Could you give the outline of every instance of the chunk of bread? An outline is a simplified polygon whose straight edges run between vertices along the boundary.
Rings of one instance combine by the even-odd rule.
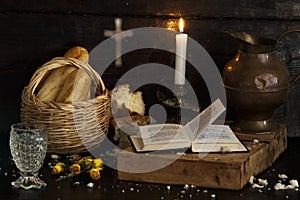
[[[133,93],[132,92],[130,99],[128,107],[131,113],[136,113],[142,116],[145,114],[145,105],[142,97],[142,93],[141,91],[137,91]]]
[[[142,98],[142,93],[141,91],[137,91],[133,93],[131,92],[128,84],[118,86],[111,91],[111,105],[112,113],[113,115],[117,115],[117,117],[119,117],[130,114],[131,113],[136,113],[142,116],[144,115],[145,111],[145,106],[144,102]]]

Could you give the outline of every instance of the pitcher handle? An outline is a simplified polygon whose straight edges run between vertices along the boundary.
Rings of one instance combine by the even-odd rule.
[[[277,42],[287,35],[294,32],[300,32],[300,29],[291,29],[286,31],[285,31],[280,34],[276,39]],[[292,88],[295,84],[300,78],[300,73],[292,80],[290,85],[291,85]]]
[[[276,39],[276,41],[279,41],[280,40],[288,34],[291,33],[296,32],[300,32],[300,29],[292,29],[285,31],[278,35]]]
[[[290,87],[293,87],[298,80],[300,80],[300,72],[291,82]]]

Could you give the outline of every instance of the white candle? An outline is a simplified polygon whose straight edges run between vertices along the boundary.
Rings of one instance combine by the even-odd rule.
[[[180,34],[176,34],[176,50],[175,69],[175,84],[178,85],[183,85],[185,84],[185,80],[186,62],[186,56],[187,38],[187,34],[185,34],[183,33],[184,23],[182,18],[180,18],[179,24]]]

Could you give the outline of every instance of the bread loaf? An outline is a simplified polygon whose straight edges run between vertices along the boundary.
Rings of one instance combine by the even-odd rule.
[[[80,46],[76,46],[70,49],[65,53],[64,57],[69,58],[75,58],[81,61],[87,62],[88,64],[89,60],[89,56],[88,51],[84,48]]]
[[[46,78],[38,85],[37,90],[37,98],[42,101],[53,101],[58,98],[57,97],[63,86],[68,76],[77,68],[72,66],[64,66],[51,70],[47,78]],[[71,58],[75,58],[82,61],[87,62],[88,62],[89,58],[88,52],[85,48],[78,46],[77,46],[68,50],[64,56],[64,57]]]
[[[84,101],[90,98],[90,91],[91,79],[89,75],[84,70],[80,69],[76,69],[68,76],[66,80],[55,101],[57,102],[61,102],[68,103]]]
[[[62,88],[66,79],[69,75],[71,73],[78,68],[71,66],[64,66],[53,70],[52,70],[47,78],[42,84],[37,94],[37,98],[42,101],[54,101],[57,96],[59,92]]]

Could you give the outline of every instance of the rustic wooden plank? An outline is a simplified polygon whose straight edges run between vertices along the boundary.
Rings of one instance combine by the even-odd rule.
[[[199,157],[199,155],[188,153],[182,156],[174,162],[163,168],[155,171],[144,173],[129,173],[131,168],[138,163],[147,166],[160,162],[165,162],[165,159],[174,159],[174,155],[170,154],[150,154],[145,156],[144,154],[130,154],[126,152],[133,152],[132,147],[127,148],[126,151],[119,154],[118,159],[118,166],[126,170],[122,171],[118,171],[118,178],[121,180],[127,180],[145,182],[151,182],[169,184],[191,184],[202,187],[220,188],[225,189],[240,190],[246,185],[250,177],[258,174],[270,167],[278,157],[287,147],[287,136],[286,127],[283,125],[278,133],[271,133],[272,140],[264,141],[257,144],[245,141],[244,144],[249,148],[250,152],[248,153],[238,153],[224,154],[220,153],[212,154],[208,154],[203,157]],[[260,140],[260,135],[255,136]]]
[[[90,50],[104,40],[103,31],[106,29],[114,29],[113,17],[80,16],[53,14],[39,14],[25,13],[21,14],[12,13],[5,15],[1,13],[0,19],[3,29],[0,40],[2,48],[6,50],[2,54],[2,63],[1,68],[27,68],[32,70],[53,57],[62,55],[67,49],[74,45],[82,45]],[[280,33],[285,30],[297,27],[299,23],[294,21],[286,22],[275,21],[271,25],[268,20],[253,21],[235,20],[225,20],[221,19],[216,21],[196,20],[186,20],[186,31],[188,35],[206,48],[221,69],[226,63],[236,52],[236,41],[224,32],[242,31],[266,37],[274,38]],[[135,18],[129,17],[124,17],[124,30],[142,27],[159,27],[166,28],[170,19]]]
[[[189,17],[211,18],[215,19],[220,17],[224,18],[243,18],[276,19],[299,19],[299,10],[300,8],[298,0],[263,0],[265,1],[255,0],[251,1],[245,0],[229,0],[225,1],[213,0],[208,1],[204,0],[190,0],[186,1],[168,0],[162,1],[158,0],[140,1],[131,0],[123,1],[118,0],[106,1],[91,1],[69,0],[63,1],[57,0],[40,2],[36,0],[11,0],[1,1],[0,11],[5,12],[49,12],[69,14],[93,14],[100,15],[123,16],[165,16],[176,17],[180,16]]]
[[[300,81],[299,79],[291,89],[289,95],[287,103],[286,117],[287,129],[290,137],[300,136],[300,101],[299,103],[300,95]],[[291,79],[295,78],[296,76],[300,74],[300,60],[298,57],[298,60],[292,61],[288,67],[290,73]]]

